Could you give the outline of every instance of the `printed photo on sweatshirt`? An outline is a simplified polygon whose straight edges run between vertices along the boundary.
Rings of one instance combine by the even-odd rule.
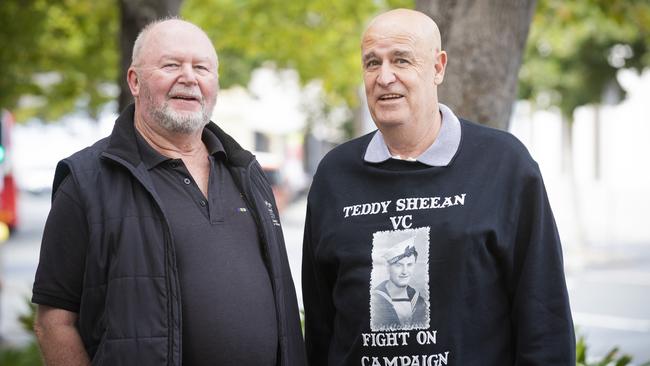
[[[430,317],[429,290],[429,253],[430,227],[423,228],[377,232],[373,234],[372,253],[373,264],[370,281],[370,327],[372,332],[420,329],[429,329]]]

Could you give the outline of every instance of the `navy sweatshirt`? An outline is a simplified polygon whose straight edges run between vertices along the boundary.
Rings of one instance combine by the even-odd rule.
[[[431,166],[416,162],[391,159],[378,163],[365,162],[363,158],[373,133],[338,146],[322,160],[309,193],[303,252],[303,294],[305,309],[305,335],[310,365],[412,366],[436,365],[479,366],[528,365],[575,365],[575,339],[564,274],[560,242],[538,166],[521,143],[508,133],[461,120],[461,142],[453,158],[447,166]]]

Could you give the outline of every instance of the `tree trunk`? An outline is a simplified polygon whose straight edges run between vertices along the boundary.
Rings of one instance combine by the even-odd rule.
[[[121,21],[120,42],[121,55],[119,80],[120,90],[118,110],[120,111],[133,101],[126,79],[126,74],[131,62],[131,57],[133,45],[138,34],[143,27],[153,20],[167,16],[174,16],[178,15],[182,0],[119,0]]]
[[[516,96],[519,70],[530,25],[536,4],[536,0],[416,0],[416,9],[430,15],[439,26],[442,37],[442,47],[448,52],[448,64],[445,79],[439,91],[440,101],[449,106],[461,117],[501,129],[507,128]]]

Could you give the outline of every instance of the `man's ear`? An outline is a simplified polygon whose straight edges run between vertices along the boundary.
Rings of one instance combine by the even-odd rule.
[[[435,72],[434,83],[439,86],[443,81],[447,63],[447,55],[444,50],[439,51],[434,64]]]
[[[139,95],[139,86],[140,88],[139,80],[139,76],[134,67],[132,66],[128,68],[127,75],[127,82],[132,95],[135,97]]]

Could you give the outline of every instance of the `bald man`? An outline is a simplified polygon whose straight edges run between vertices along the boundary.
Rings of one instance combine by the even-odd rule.
[[[460,119],[449,108],[438,102],[437,89],[443,82],[448,55],[442,50],[437,26],[429,17],[416,11],[400,9],[387,12],[373,19],[363,35],[360,49],[368,108],[378,130],[334,148],[321,162],[309,193],[303,253],[303,295],[305,307],[305,335],[309,365],[411,366],[416,365],[498,366],[509,365],[575,365],[575,340],[563,268],[561,246],[538,166],[521,143],[509,134]],[[408,262],[412,269],[400,272],[409,281],[394,281],[393,293],[400,294],[400,284],[417,288],[423,305],[415,322],[389,321],[375,290],[387,282],[385,258],[394,243],[407,242],[418,250],[417,261]],[[389,296],[407,315],[416,310],[415,296]]]
[[[55,173],[52,206],[44,232],[40,259],[31,300],[38,305],[35,329],[46,365],[232,365],[301,366],[305,361],[296,297],[272,191],[256,158],[210,121],[218,90],[218,58],[210,39],[199,27],[178,19],[166,19],[149,24],[136,39],[127,81],[136,102],[121,113],[110,136],[60,162]]]

